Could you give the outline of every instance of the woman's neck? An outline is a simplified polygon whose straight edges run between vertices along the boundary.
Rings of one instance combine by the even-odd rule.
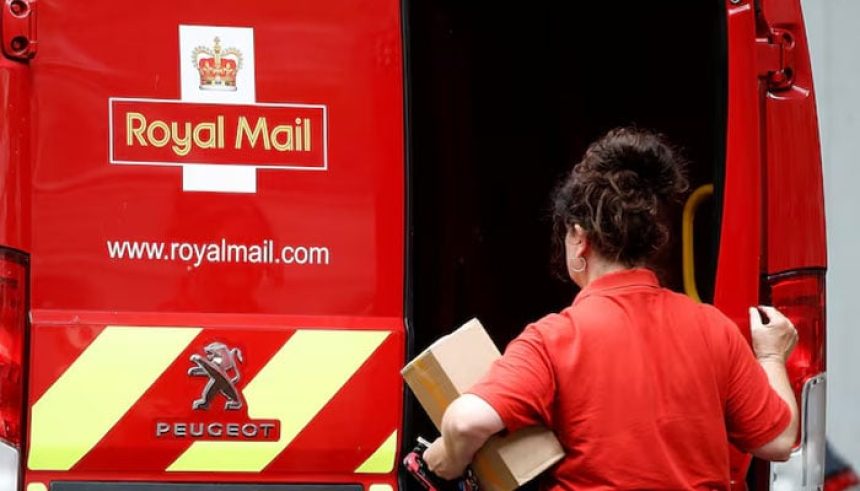
[[[595,280],[605,275],[616,272],[630,269],[634,269],[627,266],[622,263],[610,261],[594,256],[589,262],[587,270],[585,272],[585,281],[583,285],[581,285],[583,288]]]

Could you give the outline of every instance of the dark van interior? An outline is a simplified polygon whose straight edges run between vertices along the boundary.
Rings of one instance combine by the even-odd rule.
[[[557,182],[575,164],[589,143],[613,127],[629,124],[661,132],[680,148],[688,161],[691,192],[703,184],[714,183],[715,193],[697,212],[694,231],[696,277],[700,295],[705,302],[712,298],[719,228],[720,193],[725,151],[726,103],[726,55],[725,10],[723,1],[613,2],[466,2],[454,0],[423,0],[405,4],[408,113],[409,264],[407,309],[416,353],[472,317],[478,317],[501,349],[530,322],[569,305],[577,290],[554,257],[549,216],[550,195]],[[653,265],[667,287],[683,291],[681,259],[681,214],[683,202],[670,215],[675,228],[672,241]],[[415,403],[410,439],[419,434],[432,438],[437,433]]]

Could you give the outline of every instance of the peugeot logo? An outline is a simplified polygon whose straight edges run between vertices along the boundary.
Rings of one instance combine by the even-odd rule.
[[[240,410],[243,406],[243,400],[235,384],[240,380],[241,374],[237,363],[244,363],[241,350],[237,348],[229,348],[226,344],[219,342],[213,342],[203,347],[204,354],[191,354],[190,361],[195,365],[188,369],[188,376],[208,377],[208,381],[203,389],[199,399],[193,401],[192,406],[193,410],[207,410],[215,397],[220,393],[226,400],[224,410]]]

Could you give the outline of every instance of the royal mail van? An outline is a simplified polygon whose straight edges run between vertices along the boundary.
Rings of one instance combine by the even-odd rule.
[[[736,453],[732,471],[738,489],[815,489],[822,483],[824,440],[824,278],[826,263],[821,172],[813,86],[798,0],[728,0],[649,2],[533,2],[526,4],[446,1],[147,1],[6,0],[2,6],[0,206],[0,489],[33,491],[200,490],[299,490],[390,491],[398,486],[398,455],[427,425],[406,394],[399,373],[410,354],[471,316],[479,316],[500,345],[511,339],[527,322],[569,303],[575,290],[552,276],[548,223],[543,220],[548,192],[589,141],[613,126],[634,123],[667,133],[688,155],[694,192],[674,213],[677,239],[656,265],[667,285],[717,305],[747,331],[746,306],[771,302],[792,316],[801,336],[789,368],[804,417],[797,448],[789,462],[768,467]]]

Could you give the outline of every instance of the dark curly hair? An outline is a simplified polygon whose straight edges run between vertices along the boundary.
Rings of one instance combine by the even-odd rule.
[[[602,256],[630,267],[644,264],[668,241],[669,231],[663,212],[667,204],[676,201],[689,187],[684,170],[685,164],[679,153],[658,134],[630,127],[613,129],[589,146],[582,159],[555,191],[553,199],[553,222],[556,245],[563,250],[564,238],[569,228],[578,225],[584,229],[592,246]]]

